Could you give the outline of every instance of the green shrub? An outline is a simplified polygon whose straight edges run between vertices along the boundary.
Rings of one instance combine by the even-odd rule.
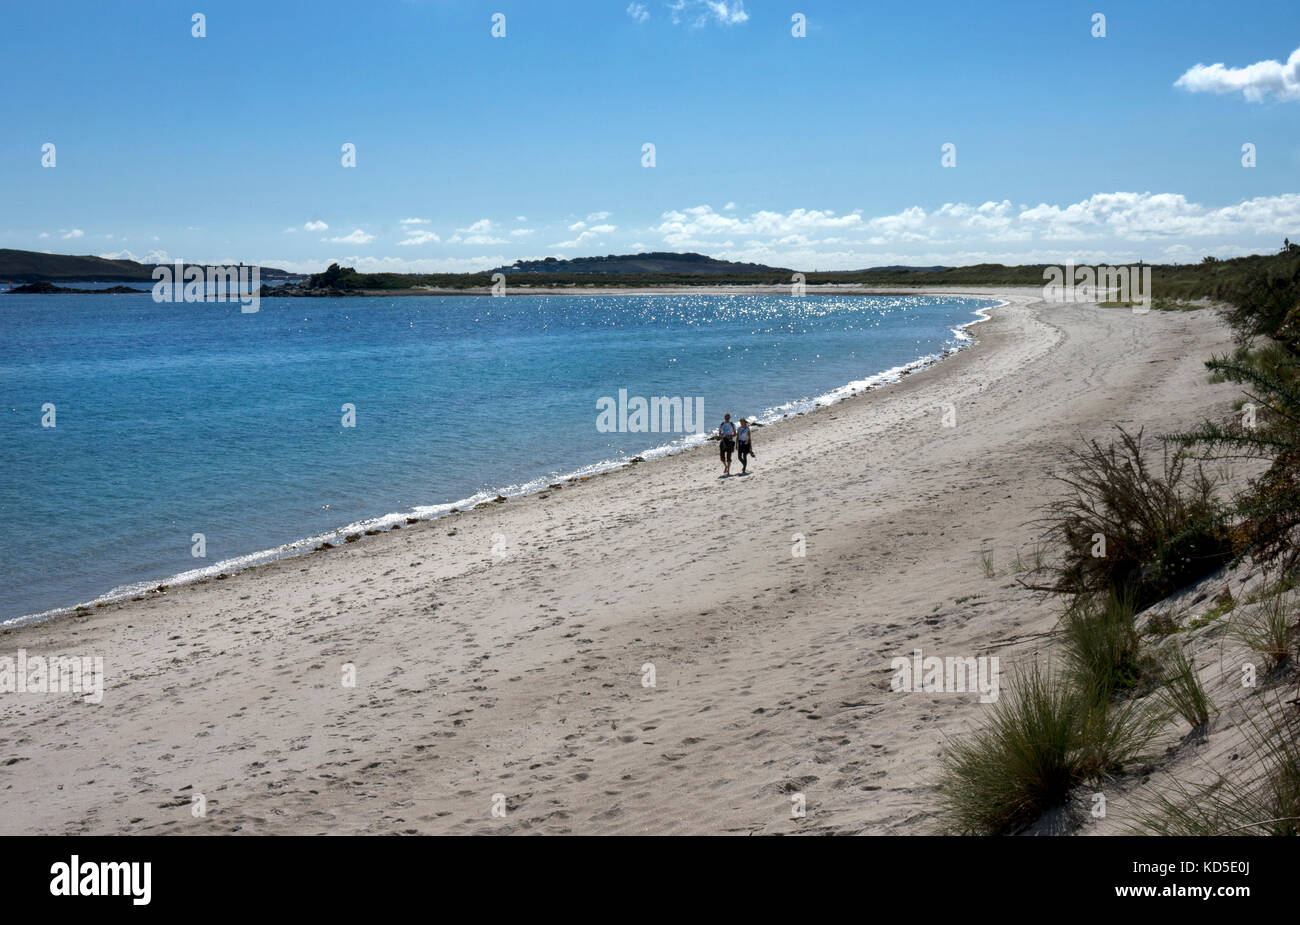
[[[1054,580],[1045,590],[1074,595],[1122,593],[1128,596],[1139,610],[1223,566],[1232,558],[1231,534],[1215,496],[1215,483],[1181,451],[1163,447],[1161,471],[1152,470],[1141,430],[1135,436],[1118,427],[1120,439],[1105,446],[1090,440],[1083,450],[1073,452],[1065,474],[1057,477],[1069,490],[1066,496],[1049,506],[1045,517],[1046,535],[1060,550],[1059,558],[1051,568]],[[1104,554],[1097,555],[1098,545],[1104,545]]]
[[[1229,424],[1207,421],[1194,431],[1168,435],[1165,439],[1187,447],[1196,447],[1205,458],[1253,458],[1270,460],[1270,466],[1235,503],[1234,514],[1242,519],[1242,548],[1261,562],[1275,563],[1287,572],[1300,565],[1300,444],[1300,364],[1295,357],[1287,361],[1270,360],[1266,366],[1255,358],[1240,359],[1214,358],[1205,365],[1223,380],[1243,384],[1246,399],[1256,406],[1255,427],[1247,427],[1237,417]]]

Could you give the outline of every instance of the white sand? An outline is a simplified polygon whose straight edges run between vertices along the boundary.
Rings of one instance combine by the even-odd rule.
[[[108,679],[102,705],[68,695],[0,694],[1,832],[488,833],[934,832],[935,783],[942,737],[975,725],[987,709],[974,694],[891,693],[889,660],[920,647],[929,655],[1000,655],[1003,665],[1043,647],[1057,617],[1052,603],[1022,589],[1009,572],[1017,550],[1029,557],[1038,532],[1027,523],[1057,490],[1046,473],[1082,436],[1105,436],[1116,423],[1157,433],[1228,412],[1236,387],[1207,385],[1203,360],[1230,347],[1230,332],[1212,312],[1164,313],[1039,304],[1036,290],[978,290],[1012,301],[974,330],[980,345],[889,388],[757,432],[754,474],[722,481],[714,446],[618,471],[557,491],[403,529],[345,546],[0,636],[0,653],[103,655]],[[791,792],[806,794],[807,817],[791,819]],[[942,401],[956,405],[957,427],[941,427]],[[354,690],[339,683],[345,661],[358,667]],[[993,549],[996,579],[983,575],[982,549]],[[196,790],[208,800],[205,819],[190,813]],[[657,687],[642,687],[642,665],[654,664]],[[496,792],[506,796],[506,818],[490,815]],[[790,554],[795,533],[806,535],[807,556]]]

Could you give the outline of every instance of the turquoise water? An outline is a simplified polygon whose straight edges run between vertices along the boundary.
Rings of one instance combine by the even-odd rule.
[[[702,400],[705,427],[715,429],[724,411],[772,420],[882,378],[881,374],[958,349],[966,337],[957,331],[992,301],[918,296],[602,296],[406,297],[387,299],[263,299],[258,313],[242,314],[237,303],[157,304],[145,296],[3,296],[0,302],[0,621],[135,591],[196,570],[212,572],[313,545],[324,535],[530,490],[560,477],[612,466],[634,454],[655,455],[703,439],[694,434],[606,432],[596,425],[600,398],[668,396]],[[204,534],[206,559],[193,556],[193,534]],[[355,406],[355,426],[344,426],[344,404]],[[718,476],[711,458],[699,478]]]

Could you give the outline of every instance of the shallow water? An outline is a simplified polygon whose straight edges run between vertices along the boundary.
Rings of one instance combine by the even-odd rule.
[[[666,396],[701,400],[710,431],[726,412],[773,420],[914,362],[940,356],[964,342],[957,330],[992,300],[921,296],[621,295],[617,296],[407,297],[388,299],[263,299],[258,313],[241,314],[238,303],[157,304],[148,296],[28,296],[0,295],[0,576],[0,621],[140,589],[197,569],[212,572],[285,552],[285,545],[374,521],[384,522],[535,488],[562,476],[605,468],[638,453],[663,452],[703,438],[701,434],[608,432],[598,426],[598,401]],[[355,426],[345,426],[345,404],[355,407]],[[202,533],[205,558],[192,555]]]

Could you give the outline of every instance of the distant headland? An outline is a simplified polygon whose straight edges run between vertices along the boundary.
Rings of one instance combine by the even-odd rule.
[[[21,284],[42,282],[61,283],[92,282],[152,282],[155,265],[130,260],[109,258],[90,255],[70,255],[7,249],[0,249],[0,281]],[[258,267],[262,279],[293,279],[293,275],[281,269]],[[207,267],[206,264],[191,263],[190,265]]]

